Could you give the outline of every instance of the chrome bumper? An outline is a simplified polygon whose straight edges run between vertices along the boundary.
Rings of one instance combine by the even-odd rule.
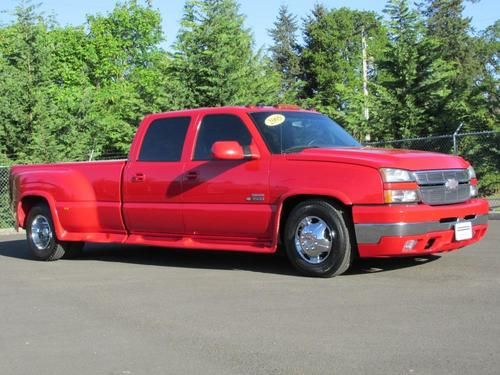
[[[379,242],[382,237],[400,237],[424,234],[432,232],[451,230],[458,221],[452,221],[450,222],[423,222],[407,223],[403,222],[399,223],[385,223],[355,224],[355,230],[357,242],[361,244],[374,244]],[[476,216],[474,219],[468,220],[460,220],[460,222],[467,221],[471,222],[473,226],[483,224],[487,224],[488,220],[488,214]]]

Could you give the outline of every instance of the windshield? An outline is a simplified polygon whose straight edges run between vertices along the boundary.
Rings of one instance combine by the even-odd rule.
[[[352,147],[360,147],[361,145],[340,126],[328,117],[318,113],[290,111],[267,111],[265,112],[254,112],[250,114],[268,147],[272,153],[279,153],[296,152],[308,148]]]

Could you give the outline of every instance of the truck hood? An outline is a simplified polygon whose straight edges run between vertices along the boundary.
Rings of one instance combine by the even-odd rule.
[[[465,160],[460,157],[451,155],[429,152],[410,150],[383,149],[379,148],[358,147],[356,148],[315,148],[305,149],[296,153],[290,153],[286,155],[287,160],[306,161],[333,162],[361,165],[377,168],[396,168],[410,170],[414,171],[419,170],[444,169],[462,169],[467,168],[469,164]]]

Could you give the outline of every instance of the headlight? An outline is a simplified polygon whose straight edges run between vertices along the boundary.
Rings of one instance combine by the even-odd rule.
[[[409,171],[400,169],[386,168],[381,168],[380,171],[384,182],[390,183],[399,182],[411,182],[415,181],[415,178],[413,173]]]
[[[476,174],[473,167],[471,166],[469,166],[467,170],[468,172],[469,180],[472,179],[476,179]]]
[[[419,194],[417,190],[385,190],[384,193],[385,203],[416,203],[420,201]]]

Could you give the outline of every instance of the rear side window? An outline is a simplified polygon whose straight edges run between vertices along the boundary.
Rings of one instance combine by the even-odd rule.
[[[139,156],[139,161],[180,161],[183,147],[186,135],[191,119],[190,117],[177,117],[171,118],[158,119],[151,123],[145,135],[141,148]]]
[[[249,146],[252,140],[251,135],[243,121],[237,115],[220,114],[222,115],[208,115],[204,117],[200,126],[195,149],[194,160],[211,160],[211,148],[214,143],[220,141],[236,141],[242,146]]]

